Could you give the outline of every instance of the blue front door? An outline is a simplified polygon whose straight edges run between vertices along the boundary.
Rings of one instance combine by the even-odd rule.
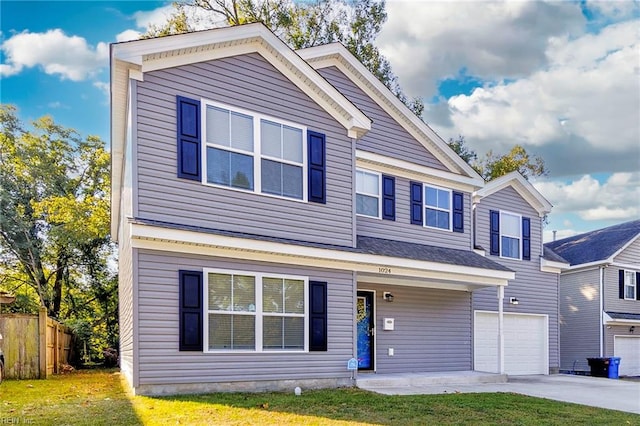
[[[373,307],[374,293],[366,291],[357,291],[357,350],[358,368],[362,370],[373,370],[374,366],[374,318]]]

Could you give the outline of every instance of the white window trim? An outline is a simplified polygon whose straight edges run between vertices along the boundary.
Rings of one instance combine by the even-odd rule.
[[[218,102],[201,98],[201,103],[200,126],[202,142],[201,149],[202,185],[240,192],[304,203],[308,202],[308,163],[307,140],[307,127],[296,123]],[[253,117],[253,153],[229,147],[223,147],[210,143],[206,139],[206,128],[207,124],[206,115],[208,105]],[[221,148],[229,151],[253,156],[254,190],[249,190],[207,182],[207,147]],[[302,130],[302,163],[298,163],[262,155],[261,149],[260,126],[261,119]],[[261,175],[261,158],[287,164],[302,166],[302,199],[281,196],[262,192]]]
[[[374,216],[360,213],[357,213],[357,206],[356,209],[356,215],[358,216],[371,218],[378,219],[382,219],[382,174],[376,171],[365,169],[360,168],[356,168],[356,172],[362,172],[377,176],[378,180],[378,195],[362,192],[357,192],[357,182],[356,185],[356,196],[359,194],[378,198],[378,215]],[[356,177],[356,183],[357,181],[357,175]]]
[[[523,243],[522,230],[522,215],[514,212],[500,210],[500,221],[499,244],[499,254],[500,258],[514,260],[522,260]],[[502,251],[502,237],[505,236],[511,238],[517,238],[519,241],[519,257],[515,257],[503,256]],[[510,235],[503,232],[503,214],[505,214],[518,217],[518,222],[519,236]]]
[[[204,268],[203,273],[204,284],[203,287],[203,298],[204,304],[203,317],[203,352],[219,354],[256,353],[309,353],[309,307],[308,292],[309,278],[305,276],[300,276],[260,272],[233,270],[210,268]],[[245,349],[241,350],[227,349],[209,349],[209,313],[222,313],[222,311],[213,310],[209,310],[208,299],[208,276],[210,273],[219,274],[240,275],[251,276],[255,277],[255,303],[256,309],[252,312],[234,312],[224,311],[225,314],[236,315],[251,315],[255,317],[255,349],[251,350]],[[285,349],[277,350],[263,350],[262,344],[263,324],[263,316],[292,317],[303,317],[299,314],[275,313],[264,313],[262,303],[262,277],[270,278],[299,280],[304,282],[304,288],[303,292],[304,302],[304,349],[290,350]]]
[[[443,231],[447,231],[452,232],[453,210],[453,192],[451,189],[442,187],[435,185],[424,183],[422,188],[423,194],[423,216],[424,214],[423,226],[426,228]],[[448,192],[449,196],[449,210],[444,209],[434,206],[427,206],[426,187]],[[426,210],[427,208],[439,211],[448,212],[449,216],[449,221],[448,219],[449,227],[447,228],[443,228],[431,226],[427,225],[427,221]]]
[[[636,281],[636,272],[634,271],[628,270],[624,270],[624,300],[636,300],[637,296],[638,287],[638,283]],[[634,289],[634,297],[632,298],[628,298],[627,295],[627,287],[630,287]],[[633,283],[628,283],[627,278],[627,273],[629,273],[632,278]]]

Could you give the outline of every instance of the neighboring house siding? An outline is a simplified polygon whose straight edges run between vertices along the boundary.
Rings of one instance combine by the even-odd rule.
[[[476,208],[476,243],[485,249],[488,258],[503,265],[516,272],[515,280],[510,281],[504,292],[504,312],[544,314],[549,315],[549,366],[552,370],[559,367],[559,336],[558,313],[558,275],[540,271],[541,235],[541,220],[535,210],[510,186],[502,190],[483,198]],[[500,210],[520,214],[531,219],[531,260],[516,260],[489,255],[490,241],[490,210]],[[482,310],[497,311],[498,307],[497,292],[496,288],[485,288],[473,292],[473,310]],[[509,297],[516,297],[519,301],[519,305],[512,305],[508,303]]]
[[[637,265],[638,269],[640,269],[640,236],[626,248],[617,256],[613,259],[615,263],[619,263],[633,265]]]
[[[613,312],[626,313],[640,314],[640,300],[627,300],[619,298],[619,270],[622,269],[615,266],[610,266],[605,269],[605,288],[604,311],[609,311]],[[640,290],[640,286],[638,282],[636,291]],[[640,271],[640,264],[638,267],[635,271]]]
[[[139,264],[139,316],[140,342],[139,349],[140,385],[162,385],[199,384],[230,382],[254,382],[276,380],[350,378],[350,373],[346,368],[346,361],[353,356],[354,328],[354,285],[352,272],[315,269],[281,264],[258,263],[228,259],[140,250],[138,258]],[[178,270],[199,270],[203,268],[215,268],[308,276],[310,280],[328,281],[328,352],[293,353],[241,353],[215,354],[199,352],[178,352]]]
[[[371,130],[367,134],[357,141],[357,148],[367,151],[415,163],[440,170],[449,170],[409,133],[354,83],[350,80],[337,68],[333,66],[317,70],[318,72],[373,121]]]
[[[560,278],[560,307],[561,311],[560,324],[560,348],[561,360],[560,369],[565,370],[576,370],[589,371],[587,357],[600,357],[600,269],[596,268],[574,273],[563,273]]]
[[[426,372],[457,371],[471,370],[472,366],[471,329],[471,301],[469,292],[399,286],[388,286],[359,282],[358,290],[376,290],[376,353],[378,373],[409,372],[415,371]],[[383,331],[383,320],[386,316],[395,319],[395,329],[391,331]],[[393,303],[387,302],[382,298],[383,292],[392,290],[394,297]],[[388,356],[388,348],[394,348],[394,356]]]
[[[372,218],[364,216],[357,216],[356,221],[358,235],[389,239],[466,250],[471,249],[471,228],[470,215],[471,207],[470,194],[464,192],[464,233],[454,232],[410,224],[410,184],[408,179],[395,177],[396,199],[396,220],[392,221]]]
[[[353,161],[352,140],[347,137],[345,129],[258,54],[240,56],[145,73],[144,81],[137,84],[138,112],[134,119],[138,124],[137,130],[138,180],[139,184],[138,215],[143,218],[202,227],[349,246],[353,246]],[[304,125],[309,129],[326,135],[327,181],[327,204],[306,203],[203,185],[197,182],[177,178],[176,165],[176,95],[199,99],[203,98]]]

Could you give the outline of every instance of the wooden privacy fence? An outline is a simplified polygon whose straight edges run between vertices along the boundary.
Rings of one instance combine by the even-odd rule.
[[[48,317],[45,308],[41,308],[39,315],[17,314],[0,314],[0,333],[3,337],[2,347],[5,359],[5,378],[10,379],[24,379],[45,378],[49,375],[59,373],[63,364],[68,364],[71,355],[73,334],[69,328]]]

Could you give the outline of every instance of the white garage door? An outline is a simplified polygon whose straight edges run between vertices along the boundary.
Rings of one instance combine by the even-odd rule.
[[[636,336],[614,336],[614,356],[622,358],[619,367],[619,376],[640,376],[640,337]]]
[[[548,317],[544,315],[520,314],[504,313],[504,351],[505,373],[511,375],[548,374]],[[497,336],[498,318],[497,312],[490,312],[476,311],[474,327],[474,367],[475,371],[498,372],[497,360],[498,356],[498,340]]]

